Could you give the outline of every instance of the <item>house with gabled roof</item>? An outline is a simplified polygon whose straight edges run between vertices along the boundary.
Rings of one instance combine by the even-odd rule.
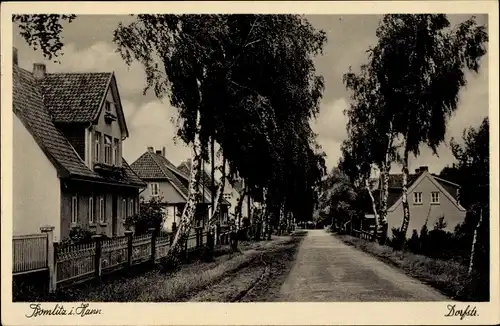
[[[38,233],[41,226],[49,225],[54,227],[55,242],[68,237],[72,228],[77,227],[112,237],[123,235],[125,230],[124,220],[138,211],[139,193],[146,185],[133,171],[122,156],[124,142],[129,136],[114,73],[48,73],[44,64],[34,64],[31,72],[18,66],[17,48],[13,52],[13,210],[13,235]]]
[[[130,165],[134,171],[147,185],[146,191],[141,194],[141,200],[147,202],[154,198],[160,201],[163,206],[166,215],[163,226],[166,231],[171,231],[174,220],[178,225],[189,194],[189,170],[180,169],[173,164],[166,156],[165,147],[160,150],[156,150],[152,147],[147,147],[147,150],[135,161]],[[207,227],[207,220],[211,205],[211,182],[207,173],[205,172],[202,178],[202,185],[204,185],[201,190],[202,197],[199,203],[196,215],[196,227]],[[221,209],[220,221],[227,220],[227,208],[230,204],[224,200]]]
[[[245,193],[245,187],[244,180],[240,178],[235,178],[235,180],[231,183],[228,178],[225,178],[225,183],[223,193],[224,204],[228,206],[228,215],[229,219],[236,219],[236,207],[239,199],[241,195]],[[242,203],[241,212],[241,219],[249,217],[251,208],[254,204],[254,198],[251,196],[246,196]],[[188,174],[190,170],[191,165],[191,161],[188,159],[180,164],[177,168],[183,173]],[[211,188],[211,178],[207,172],[203,170],[201,178],[202,178],[202,183],[206,185],[204,186],[209,189]],[[215,181],[215,189],[219,188],[218,187],[218,183],[219,182]],[[236,224],[241,221],[235,220]],[[226,222],[227,220],[223,221]]]
[[[445,231],[453,232],[456,225],[463,222],[466,214],[466,209],[459,203],[459,195],[460,187],[459,185],[430,173],[427,166],[421,166],[408,176],[408,200],[410,212],[410,224],[409,222],[407,237],[410,237],[413,229],[419,231],[426,222],[429,229],[431,229],[438,218],[444,216],[444,219],[447,224]],[[389,174],[389,191],[387,204],[388,208],[387,216],[388,228],[388,235],[390,238],[392,228],[400,228],[403,216],[402,197],[402,174]],[[381,185],[376,185],[380,189]],[[379,190],[376,194],[378,197]]]

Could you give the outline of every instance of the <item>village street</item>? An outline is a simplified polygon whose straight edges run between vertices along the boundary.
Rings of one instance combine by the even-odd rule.
[[[369,255],[345,244],[324,230],[308,230],[307,234],[300,245],[295,262],[285,282],[281,288],[280,294],[276,301],[300,301],[304,302],[325,301],[446,301],[450,300],[432,288],[418,281],[407,276],[401,272]]]

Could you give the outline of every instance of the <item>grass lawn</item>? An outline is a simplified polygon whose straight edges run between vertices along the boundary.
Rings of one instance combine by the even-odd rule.
[[[335,235],[346,244],[357,248],[381,260],[402,270],[407,274],[437,289],[452,299],[462,301],[488,301],[479,296],[475,278],[467,276],[467,266],[453,261],[447,261],[430,258],[422,255],[417,255],[410,252],[394,251],[391,247],[379,245],[379,244],[347,235]]]

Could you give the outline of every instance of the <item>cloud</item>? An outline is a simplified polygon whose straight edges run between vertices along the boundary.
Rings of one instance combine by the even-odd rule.
[[[112,41],[112,31],[119,21],[130,19],[124,16],[83,16],[64,27],[64,54],[61,58],[61,65],[44,61],[40,52],[33,51],[19,35],[17,30],[14,34],[13,45],[19,49],[19,66],[31,70],[34,62],[45,62],[48,72],[115,71],[131,137],[124,142],[124,156],[130,163],[136,159],[145,151],[147,146],[166,147],[168,157],[176,164],[190,156],[190,150],[184,145],[174,143],[175,125],[169,120],[178,111],[167,103],[161,103],[151,95],[142,96],[145,80],[143,69],[137,62],[128,67],[116,52]],[[325,30],[329,40],[325,47],[324,55],[315,59],[316,71],[325,77],[325,91],[319,116],[312,124],[312,128],[318,135],[318,142],[328,156],[326,160],[329,169],[336,165],[340,154],[340,144],[346,137],[346,127],[347,119],[342,112],[349,104],[348,95],[342,82],[342,74],[347,72],[349,66],[357,67],[366,60],[366,51],[369,45],[376,41],[375,30],[379,17],[374,15],[346,16],[319,15],[308,17],[315,27]],[[467,73],[468,86],[460,91],[459,109],[449,121],[446,144],[451,137],[460,138],[463,129],[472,126],[477,127],[488,113],[488,58],[484,57],[479,74]],[[431,171],[438,173],[442,167],[453,162],[453,157],[449,148],[444,144],[438,149],[439,157],[433,156],[429,149],[422,145],[421,154],[418,158],[410,158],[410,169],[423,165],[428,165]],[[450,15],[453,24],[462,21],[468,17]],[[487,20],[487,15],[478,17],[481,23]],[[393,171],[400,171],[400,167],[396,166]]]
[[[143,100],[142,92],[145,84],[145,74],[141,65],[136,62],[132,63],[130,67],[127,66],[112,44],[102,41],[95,43],[84,49],[77,49],[76,43],[69,43],[64,46],[63,50],[64,54],[60,58],[60,64],[44,60],[40,53],[34,51],[26,45],[24,41],[19,40],[13,44],[18,47],[19,55],[19,66],[31,71],[33,63],[38,62],[42,62],[46,64],[47,72],[51,73],[66,72],[107,72],[114,71],[116,76],[119,90],[122,98],[139,100]],[[144,100],[151,100],[150,96]]]
[[[130,137],[124,141],[123,148],[123,153],[124,157],[130,164],[146,151],[147,147],[151,146],[156,149],[160,149],[165,146],[168,159],[172,161],[176,165],[190,157],[191,153],[189,148],[180,141],[175,142],[176,129],[175,125],[170,120],[176,114],[176,110],[167,103],[162,103],[158,101],[154,101],[143,104],[138,107],[132,102],[126,100],[123,104],[125,116],[126,116]]]
[[[318,134],[317,140],[323,150],[327,155],[326,162],[328,169],[330,169],[337,164],[338,159],[340,156],[340,146],[342,142],[347,136],[346,128],[347,118],[342,112],[347,109],[349,104],[345,98],[340,98],[328,103],[322,104],[320,108],[320,113],[316,120],[312,124],[312,128],[315,133]]]

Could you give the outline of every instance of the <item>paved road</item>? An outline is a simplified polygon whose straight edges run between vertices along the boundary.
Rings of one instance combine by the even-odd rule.
[[[296,261],[287,279],[281,289],[278,301],[324,302],[330,301],[451,301],[432,288],[418,281],[407,276],[401,272],[369,255],[344,244],[340,240],[323,230],[309,230],[299,249]]]

